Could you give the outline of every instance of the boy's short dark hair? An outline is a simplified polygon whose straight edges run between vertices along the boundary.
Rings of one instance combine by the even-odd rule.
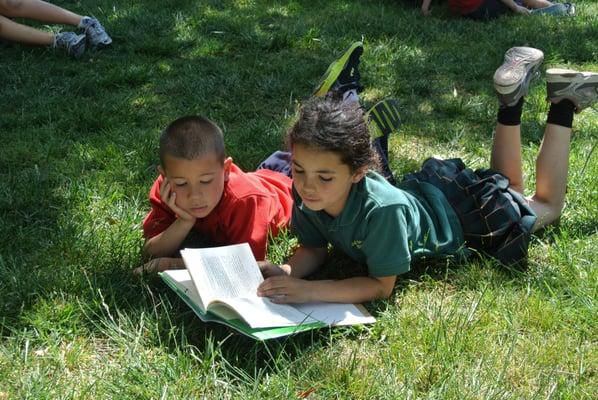
[[[166,155],[189,160],[193,160],[209,154],[215,154],[223,163],[225,156],[224,142],[222,132],[218,126],[207,118],[196,116],[184,116],[172,122],[165,128],[160,137],[159,144],[159,155],[161,164],[164,166],[164,160]]]

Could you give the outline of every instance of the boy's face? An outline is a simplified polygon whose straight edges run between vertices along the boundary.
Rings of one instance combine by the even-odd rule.
[[[321,151],[302,145],[294,145],[292,151],[292,173],[294,185],[305,206],[312,210],[317,211],[323,210],[333,217],[338,216],[343,209],[350,192],[352,185],[362,179],[365,173],[361,171],[351,172],[350,167],[342,162],[340,156],[336,153],[328,151]]]
[[[164,156],[164,165],[159,168],[159,172],[171,183],[171,191],[176,193],[175,205],[197,218],[203,218],[210,214],[219,202],[222,196],[225,182],[227,181],[232,161],[230,157],[225,159],[223,164],[215,154],[208,154],[197,159],[189,160],[168,155]]]

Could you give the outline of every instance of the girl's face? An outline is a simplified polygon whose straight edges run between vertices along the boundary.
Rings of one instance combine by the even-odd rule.
[[[353,184],[359,182],[365,174],[365,169],[353,172],[348,165],[343,163],[339,154],[334,152],[317,150],[304,145],[297,144],[292,147],[292,173],[294,185],[305,206],[314,211],[323,210],[333,217],[339,216],[343,209]]]

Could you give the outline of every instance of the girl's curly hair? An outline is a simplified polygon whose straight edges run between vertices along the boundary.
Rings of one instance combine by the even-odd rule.
[[[379,169],[379,159],[371,144],[371,139],[361,106],[356,102],[344,102],[338,97],[329,96],[322,98],[312,98],[300,108],[298,119],[287,132],[287,144],[292,152],[292,147],[298,144],[321,151],[329,151],[339,154],[343,163],[349,166],[353,173],[361,168]]]

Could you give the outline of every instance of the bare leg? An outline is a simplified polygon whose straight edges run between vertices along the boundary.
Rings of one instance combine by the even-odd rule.
[[[52,33],[41,31],[25,25],[19,24],[7,18],[0,15],[0,38],[15,42],[36,45],[46,45],[51,46],[54,42],[54,36]]]
[[[545,8],[550,6],[554,4],[554,3],[548,0],[523,0],[523,4],[526,8],[535,9]]]
[[[505,175],[510,181],[510,187],[517,192],[523,193],[524,185],[522,174],[521,148],[520,129],[520,125],[505,125],[497,123],[493,141],[491,157],[491,168]]]
[[[20,17],[33,19],[41,21],[77,26],[81,20],[82,16],[52,4],[39,0],[0,0],[0,14],[10,17]]]
[[[536,192],[529,201],[532,208],[536,213],[538,218],[532,230],[535,231],[555,221],[560,216],[564,203],[567,182],[569,153],[571,133],[571,128],[548,123],[545,129],[545,133],[537,159],[536,164]]]

